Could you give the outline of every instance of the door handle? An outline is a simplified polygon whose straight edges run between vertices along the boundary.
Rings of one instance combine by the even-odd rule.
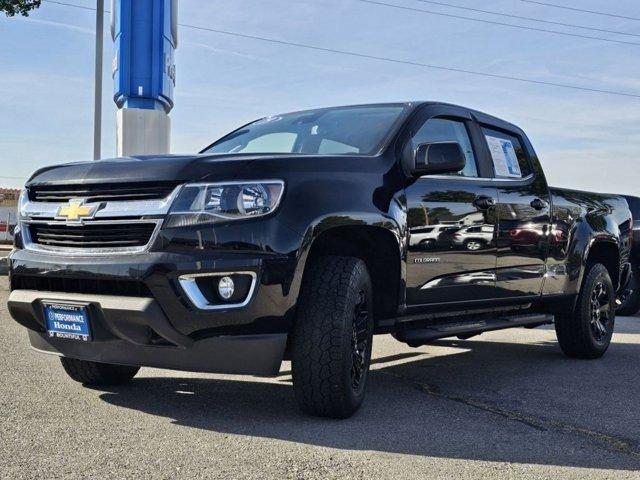
[[[473,205],[479,209],[483,210],[487,210],[494,206],[496,202],[494,198],[487,196],[479,196],[474,200]]]
[[[548,207],[548,203],[542,199],[536,198],[530,204],[531,207],[538,211],[546,209]]]

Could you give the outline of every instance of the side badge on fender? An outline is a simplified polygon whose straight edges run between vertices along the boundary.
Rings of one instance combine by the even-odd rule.
[[[438,257],[417,257],[419,258],[414,258],[413,263],[416,264],[425,264],[440,263],[441,259]]]

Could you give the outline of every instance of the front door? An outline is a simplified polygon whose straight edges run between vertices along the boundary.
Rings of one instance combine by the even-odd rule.
[[[465,153],[467,163],[464,170],[453,175],[425,176],[417,179],[406,187],[409,233],[407,263],[407,306],[442,304],[472,300],[486,300],[495,297],[496,235],[496,213],[497,191],[492,179],[484,178],[485,172],[477,160],[472,120],[448,116],[427,119],[415,128],[410,140],[412,149],[422,143],[445,142],[458,142]]]

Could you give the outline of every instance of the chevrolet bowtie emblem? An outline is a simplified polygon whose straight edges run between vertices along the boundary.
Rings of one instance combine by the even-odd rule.
[[[69,222],[78,222],[85,218],[89,218],[93,216],[97,206],[89,206],[84,204],[84,200],[70,200],[68,205],[59,208],[56,217],[61,219],[65,219]]]

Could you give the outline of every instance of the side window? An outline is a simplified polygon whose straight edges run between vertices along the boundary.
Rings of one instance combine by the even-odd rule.
[[[485,127],[482,128],[489,149],[497,178],[524,178],[532,174],[532,169],[528,160],[521,142],[518,137],[496,130]]]
[[[439,118],[433,118],[424,123],[420,129],[415,133],[411,140],[411,144],[413,151],[419,145],[425,143],[448,142],[457,142],[461,146],[466,158],[466,165],[463,170],[452,175],[468,177],[478,177],[478,173],[476,161],[471,142],[465,124],[459,121]]]

